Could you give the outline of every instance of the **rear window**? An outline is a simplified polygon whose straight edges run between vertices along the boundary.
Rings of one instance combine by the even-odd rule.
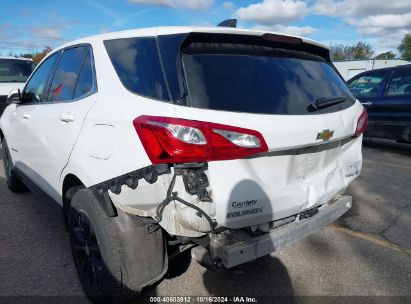
[[[155,38],[128,38],[124,39],[117,39],[104,41],[105,46],[109,56],[118,76],[125,87],[130,91],[137,94],[156,99],[169,101],[169,97],[160,62]]]
[[[349,89],[330,64],[320,57],[303,52],[271,48],[253,45],[222,44],[200,44],[184,49],[183,60],[191,106],[198,108],[239,112],[270,114],[286,114],[293,115],[327,113],[342,110],[352,105],[355,101]],[[309,106],[320,98],[345,97],[347,101],[313,112],[309,111]]]
[[[79,74],[85,58],[88,52],[88,47],[83,46],[79,47],[76,47],[65,50],[64,51],[53,78],[50,90],[49,97],[49,101],[57,101],[61,102],[65,101],[69,101],[73,99],[74,90],[75,90],[78,79]]]

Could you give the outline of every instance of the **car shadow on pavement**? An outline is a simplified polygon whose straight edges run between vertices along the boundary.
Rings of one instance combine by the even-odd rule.
[[[278,258],[267,255],[254,261],[240,265],[231,269],[225,269],[217,272],[208,270],[204,273],[203,278],[204,284],[206,288],[211,294],[216,296],[239,297],[256,297],[259,303],[296,303],[294,297],[294,293],[290,277],[286,268],[282,262]],[[267,288],[267,286],[272,286],[272,288]]]
[[[365,148],[369,148],[379,150],[386,152],[391,152],[400,154],[408,156],[411,156],[411,144],[403,143],[397,143],[396,141],[384,139],[365,137],[364,137],[363,141],[363,145]]]
[[[230,269],[226,269],[215,272],[208,270],[203,274],[204,285],[210,294],[216,296],[241,297],[258,297],[258,303],[273,303],[277,302],[294,303],[292,284],[286,268],[278,258],[267,255],[251,262],[240,265]],[[265,190],[259,184],[252,180],[242,180],[235,185],[232,190],[230,195],[229,202],[239,202],[249,200],[258,202],[253,207],[262,210],[261,214],[257,214],[254,218],[258,217],[258,221],[265,222],[272,220],[273,207],[269,198]],[[232,220],[232,225],[247,224],[247,219],[237,217]],[[237,211],[238,214],[246,208],[236,206],[236,210],[228,209],[224,212],[229,212]],[[272,286],[272,288],[267,289],[267,286]]]

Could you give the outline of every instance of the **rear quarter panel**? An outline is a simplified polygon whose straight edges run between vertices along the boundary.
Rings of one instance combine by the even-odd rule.
[[[151,164],[133,126],[133,120],[140,115],[151,115],[174,116],[174,106],[169,103],[149,99],[129,92],[122,84],[117,75],[105,49],[103,42],[93,42],[93,48],[98,91],[98,100],[88,114],[81,132],[72,152],[70,159],[60,178],[61,185],[65,176],[70,173],[75,175],[88,187],[96,184],[141,168]]]

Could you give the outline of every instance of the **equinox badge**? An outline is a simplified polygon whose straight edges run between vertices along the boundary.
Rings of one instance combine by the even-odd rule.
[[[333,137],[334,132],[333,130],[331,131],[328,129],[324,130],[323,131],[318,133],[316,139],[319,140],[317,139],[322,139],[323,141],[327,141]]]

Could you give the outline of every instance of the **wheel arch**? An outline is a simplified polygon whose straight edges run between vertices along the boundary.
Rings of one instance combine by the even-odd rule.
[[[0,127],[0,142],[3,140],[4,136],[2,129]]]
[[[62,186],[62,199],[64,216],[67,224],[67,217],[70,206],[71,200],[76,192],[81,189],[85,188],[84,184],[76,175],[69,173],[64,178]]]

